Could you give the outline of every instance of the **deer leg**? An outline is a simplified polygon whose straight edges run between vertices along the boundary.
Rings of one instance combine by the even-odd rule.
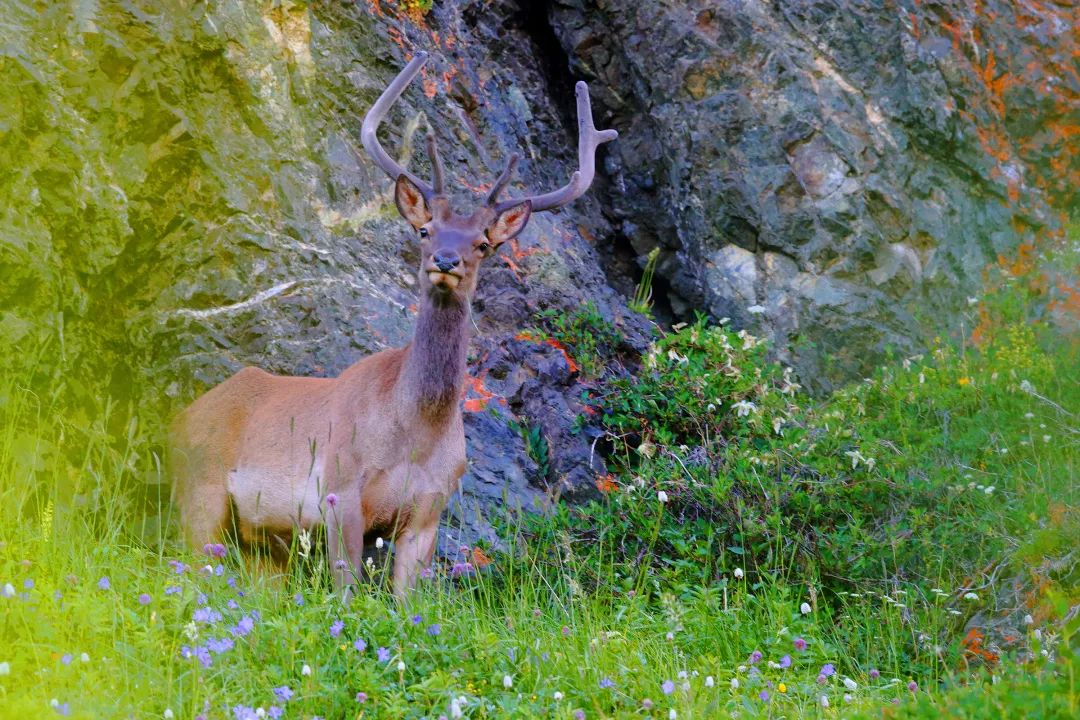
[[[328,547],[328,556],[336,589],[340,591],[353,582],[359,580],[363,559],[364,521],[360,511],[359,497],[355,497],[353,502],[339,500],[337,507],[328,508],[326,518],[326,528]]]
[[[429,566],[435,549],[440,516],[446,500],[441,496],[420,499],[410,522],[395,539],[395,555],[393,573],[393,593],[400,598],[404,597],[405,593],[415,586],[416,579],[421,570]]]

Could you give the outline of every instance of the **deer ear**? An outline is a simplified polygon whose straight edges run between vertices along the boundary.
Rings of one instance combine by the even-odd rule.
[[[521,203],[512,206],[500,213],[486,231],[487,237],[497,246],[517,236],[526,226],[531,216],[532,208],[531,200],[526,200]]]
[[[397,179],[395,186],[395,201],[400,214],[415,228],[419,228],[432,220],[432,214],[420,189],[402,173]]]

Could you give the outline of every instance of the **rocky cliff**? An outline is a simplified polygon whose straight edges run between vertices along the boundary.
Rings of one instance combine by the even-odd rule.
[[[247,363],[289,374],[335,374],[366,353],[407,341],[415,308],[416,248],[390,197],[390,184],[364,155],[357,136],[363,113],[415,50],[426,49],[433,57],[395,112],[383,142],[426,173],[418,139],[430,128],[438,137],[458,202],[474,198],[515,150],[524,156],[512,193],[561,185],[574,167],[573,81],[590,80],[598,126],[618,128],[621,139],[601,150],[602,171],[591,193],[563,211],[536,216],[523,236],[487,264],[477,294],[467,423],[470,468],[448,522],[444,551],[493,535],[485,517],[498,506],[537,506],[556,493],[588,492],[602,467],[589,433],[573,430],[591,383],[559,349],[519,335],[539,310],[592,303],[625,334],[627,356],[646,342],[645,322],[625,307],[647,253],[659,247],[655,312],[665,321],[703,311],[767,333],[806,382],[821,387],[860,374],[890,348],[914,351],[928,328],[949,328],[989,262],[1058,223],[1052,206],[1071,203],[1077,188],[1075,28],[1064,5],[1029,2],[574,2],[369,0],[361,3],[93,3],[47,7],[10,2],[0,66],[11,81],[0,93],[0,145],[12,169],[0,182],[4,200],[0,329],[13,344],[48,335],[62,372],[42,373],[90,415],[107,395],[162,415]],[[526,451],[519,427],[548,437],[543,473]]]

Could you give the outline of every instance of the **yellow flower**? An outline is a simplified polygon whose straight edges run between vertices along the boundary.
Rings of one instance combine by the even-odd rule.
[[[971,380],[969,377],[962,377],[957,380],[957,383],[961,386],[966,386],[970,384]]]
[[[778,686],[778,691],[781,693],[786,693],[787,688],[785,684],[781,682]]]

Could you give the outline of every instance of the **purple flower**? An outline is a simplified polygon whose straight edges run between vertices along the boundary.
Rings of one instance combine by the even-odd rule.
[[[668,679],[663,682],[661,687],[664,694],[669,695],[673,692],[675,688],[675,684],[672,680]]]
[[[217,564],[214,568],[214,575],[218,577],[223,576],[224,572],[224,568],[222,564]]]
[[[467,575],[471,575],[473,571],[473,567],[471,563],[467,562],[459,562],[454,563],[451,568],[450,575],[451,578],[458,578]]]
[[[388,662],[391,656],[390,650],[385,647],[378,647],[377,652],[377,657],[379,662]]]
[[[576,709],[573,714],[574,720],[585,720],[586,714],[584,710],[580,709]]]
[[[206,668],[211,667],[212,661],[208,649],[204,646],[197,646],[193,648],[186,645],[181,647],[181,656],[185,659],[195,658]]]
[[[233,712],[235,720],[258,720],[258,716],[253,708],[241,705],[233,706]]]
[[[226,556],[227,552],[225,545],[218,543],[209,543],[203,546],[203,550],[204,554],[214,557],[223,558]]]
[[[875,680],[880,677],[880,672],[876,668],[872,668],[868,674],[870,678]]]
[[[148,593],[143,593],[138,596],[138,601],[141,605],[145,606],[151,603],[152,598]]]
[[[800,637],[794,640],[793,644],[796,650],[800,651],[804,651],[807,646],[806,640]]]
[[[286,702],[290,700],[294,693],[288,686],[281,686],[273,690],[274,695],[283,702]]]
[[[343,570],[347,569],[348,565],[346,561],[340,559],[334,562],[334,569],[339,570]]]
[[[26,579],[24,582],[24,589],[29,590],[34,588],[35,584],[33,579]]]
[[[571,635],[571,631],[569,627],[564,625],[561,629],[561,633],[564,637],[568,637]]]
[[[187,571],[188,567],[186,564],[181,562],[177,560],[170,560],[168,563],[174,570],[176,574],[182,574]]]
[[[433,637],[438,636],[441,632],[441,624],[433,624],[427,627],[427,634]]]
[[[355,698],[357,703],[364,703],[367,701],[368,697],[366,693],[361,691],[357,693]]]
[[[236,585],[236,578],[233,576],[231,576],[227,578],[226,582],[228,586],[235,589]]]
[[[418,614],[412,616],[411,620],[413,624],[413,625],[417,625],[421,623],[422,621],[422,616]]]
[[[214,624],[222,619],[221,613],[209,607],[201,607],[194,612],[192,618],[195,622],[199,622],[207,624]]]
[[[102,576],[97,583],[97,587],[102,590],[108,590],[111,588],[111,584],[110,579],[106,576]]]
[[[779,666],[784,669],[790,667],[792,663],[792,659],[790,655],[785,654],[779,661]]]
[[[749,657],[749,664],[755,664],[762,659],[762,653],[758,650],[754,650]]]
[[[206,646],[209,651],[215,654],[220,654],[231,650],[234,646],[234,642],[229,637],[224,637],[219,639],[213,638],[207,639]]]
[[[816,679],[817,684],[824,684],[827,682],[827,678],[824,674],[819,674]]]
[[[764,689],[759,693],[759,697],[763,702],[768,702],[770,697],[769,692]]]
[[[911,681],[907,684],[907,688],[911,693],[917,692],[918,686],[915,681]]]
[[[165,595],[170,595],[179,594],[181,591],[181,586],[170,586],[165,589]]]
[[[332,638],[336,638],[340,636],[342,631],[344,627],[344,623],[339,619],[333,622],[329,629],[329,633]]]
[[[54,705],[53,708],[56,713],[62,716],[70,716],[70,703],[66,702],[65,703]]]
[[[832,663],[827,663],[821,668],[820,675],[825,677],[829,677],[835,674],[835,669]]]
[[[297,606],[303,606],[305,601],[303,596],[300,592],[293,596],[294,601]]]
[[[361,639],[357,639],[353,645],[355,649],[359,652],[363,653],[366,649],[367,645],[365,641]]]
[[[243,637],[249,634],[254,629],[254,622],[250,615],[246,615],[238,621],[237,625],[230,629],[230,631],[234,636]]]
[[[269,717],[275,719],[282,717],[283,711],[280,707],[276,706],[271,706],[267,712]]]
[[[199,592],[196,596],[196,601],[197,605],[203,606],[207,605],[209,601],[207,596],[203,593]]]
[[[605,677],[599,681],[599,687],[602,689],[606,689],[613,688],[615,685],[614,681],[609,678]]]
[[[236,602],[235,600],[230,599],[227,603],[227,607],[231,610],[235,610],[239,608],[239,606]]]
[[[330,493],[326,496],[325,501],[328,507],[333,508],[337,506],[338,500],[337,494]]]
[[[73,657],[70,653],[62,655],[61,662],[64,665],[70,665],[73,659]]]
[[[434,570],[429,566],[422,569],[419,576],[423,579],[430,579],[434,577]]]

